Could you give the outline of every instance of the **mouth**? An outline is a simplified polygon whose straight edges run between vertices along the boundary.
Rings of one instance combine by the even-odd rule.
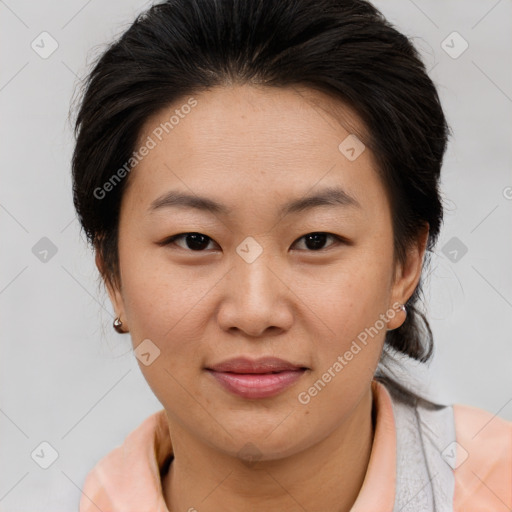
[[[255,360],[247,358],[236,358],[205,368],[224,389],[238,396],[249,399],[258,399],[271,397],[277,395],[297,382],[309,368],[305,366],[273,357],[268,357]]]

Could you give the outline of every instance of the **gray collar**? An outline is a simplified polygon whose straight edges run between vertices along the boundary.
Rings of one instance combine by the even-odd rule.
[[[453,500],[455,479],[453,471],[456,453],[454,416],[452,405],[431,405],[421,402],[416,405],[408,405],[389,389],[392,398],[393,410],[396,427],[396,481],[395,502],[393,512],[453,512]]]

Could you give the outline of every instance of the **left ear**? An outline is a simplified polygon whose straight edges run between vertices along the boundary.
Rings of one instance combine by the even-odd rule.
[[[427,222],[414,242],[407,248],[405,261],[403,263],[397,262],[395,269],[395,275],[391,297],[390,308],[397,302],[404,305],[412,295],[418,284],[420,279],[423,266],[423,262],[429,235],[429,225]],[[400,320],[401,315],[397,315],[388,322],[388,330],[394,329],[400,326],[404,319]]]

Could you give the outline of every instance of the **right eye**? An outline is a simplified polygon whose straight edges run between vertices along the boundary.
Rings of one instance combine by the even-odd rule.
[[[209,242],[215,242],[211,238],[206,235],[200,233],[193,232],[189,233],[183,233],[172,236],[167,238],[163,241],[158,244],[164,246],[170,246],[173,244],[178,245],[180,248],[197,252],[204,252],[203,250],[207,247]],[[185,246],[176,243],[177,240],[184,240]]]

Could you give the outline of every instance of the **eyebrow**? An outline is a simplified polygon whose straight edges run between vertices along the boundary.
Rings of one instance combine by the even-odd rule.
[[[318,207],[325,206],[339,206],[361,208],[361,204],[356,199],[341,188],[330,187],[313,194],[297,199],[292,200],[284,204],[279,211],[280,215],[285,215],[302,212]],[[148,210],[150,213],[163,208],[171,208],[173,207],[195,209],[221,215],[228,215],[232,213],[232,209],[210,198],[194,195],[178,191],[170,191],[155,199],[151,204]]]

